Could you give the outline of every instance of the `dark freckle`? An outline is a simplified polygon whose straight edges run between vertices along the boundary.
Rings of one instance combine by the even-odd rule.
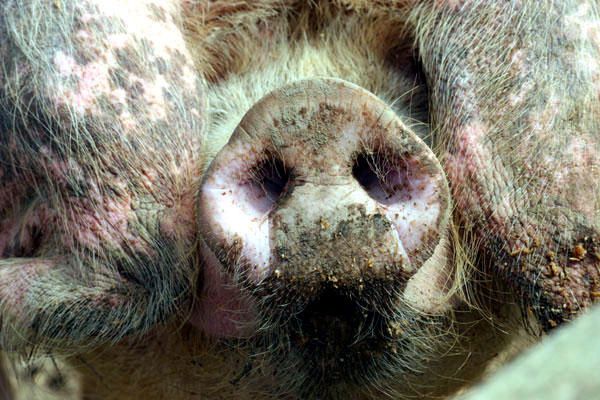
[[[51,378],[48,382],[48,386],[51,390],[58,391],[64,388],[66,384],[65,377],[61,374],[57,374]]]
[[[85,51],[83,50],[78,51],[74,52],[74,57],[76,62],[81,65],[86,65],[98,57],[98,51],[93,49],[85,49]]]
[[[126,47],[124,48],[119,48],[115,50],[115,54],[117,61],[120,65],[128,70],[133,69],[132,62],[135,58],[135,53],[131,47]]]
[[[126,102],[129,109],[131,110],[135,110],[137,112],[140,108],[136,105],[140,102],[136,102],[135,99],[132,98],[132,96],[127,96],[126,98]]]
[[[111,68],[109,71],[109,75],[111,82],[114,86],[118,88],[122,88],[126,89],[129,85],[128,78],[127,80],[126,74],[122,69],[116,68]]]
[[[165,22],[166,20],[166,13],[164,9],[165,8],[160,7],[155,4],[150,4],[148,7],[151,13],[153,19],[154,19],[161,22]]]
[[[98,97],[96,101],[98,105],[101,109],[106,111],[109,115],[120,115],[123,111],[123,106],[122,104],[116,103],[111,102],[107,95],[102,95]]]
[[[153,128],[155,132],[157,132],[164,133],[169,131],[170,127],[172,127],[172,125],[168,122],[163,120],[159,120],[154,123],[155,126]],[[167,151],[166,148],[165,151]]]
[[[167,63],[165,59],[161,57],[158,57],[155,62],[158,73],[161,75],[165,74],[165,73],[167,69]]]
[[[130,91],[132,98],[137,99],[143,95],[145,91],[142,83],[138,81],[136,81],[131,85],[130,90]]]
[[[40,373],[41,369],[38,365],[32,365],[24,372],[27,376],[27,378],[32,379],[33,379]]]
[[[102,16],[98,15],[93,18],[82,26],[86,27],[90,32],[103,32],[108,35],[118,33],[122,33],[122,27],[126,25],[126,21],[120,18],[113,16]]]
[[[172,57],[175,63],[183,65],[186,63],[186,59],[184,54],[180,51],[177,49],[170,51]]]
[[[143,70],[141,66],[139,54],[131,47],[126,47],[115,50],[115,55],[118,64],[126,70],[139,76],[143,76]]]
[[[164,99],[168,102],[173,102],[175,98],[175,97],[172,92],[165,88],[163,88],[162,93]]]
[[[146,59],[152,58],[154,55],[154,48],[152,44],[149,40],[145,38],[142,38],[135,41],[135,42],[138,46],[138,48],[142,50],[144,55]]]
[[[176,65],[172,65],[172,69],[171,67],[170,72],[168,75],[169,80],[171,81],[173,85],[178,86],[182,85],[182,77],[183,71],[181,67],[181,65],[177,64]]]

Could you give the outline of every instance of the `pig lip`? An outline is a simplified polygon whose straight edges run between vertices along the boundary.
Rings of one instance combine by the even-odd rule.
[[[266,300],[260,304],[258,315],[264,322],[251,343],[257,353],[267,354],[275,371],[297,371],[301,383],[295,390],[300,398],[330,398],[329,393],[336,399],[339,394],[379,388],[420,373],[452,344],[451,318],[444,314],[426,314],[404,303],[401,282],[395,282],[390,286],[381,281],[366,281],[363,288],[351,287],[344,288],[332,283],[325,284],[308,295],[302,291],[296,292],[285,286],[271,293],[270,301],[258,291],[253,294]]]
[[[378,309],[334,288],[327,288],[301,311],[282,325],[276,331],[285,351],[272,354],[275,366],[292,364],[296,369],[300,364],[302,373],[306,378],[306,387],[298,389],[303,398],[326,392],[325,388],[335,385],[346,386],[369,384],[374,375],[381,377],[399,372],[395,365],[389,362],[389,355],[410,347],[408,343],[410,339],[394,333],[392,327],[391,310]],[[270,342],[268,348],[278,348]]]
[[[372,311],[366,311],[355,302],[344,296],[340,296],[330,292],[325,294],[318,300],[309,305],[300,315],[298,328],[290,332],[290,338],[303,358],[310,366],[308,370],[310,375],[326,384],[347,380],[357,380],[361,374],[356,374],[361,370],[370,370],[375,366],[378,355],[384,353],[389,344],[389,340],[384,335],[388,324],[386,319],[379,313]]]

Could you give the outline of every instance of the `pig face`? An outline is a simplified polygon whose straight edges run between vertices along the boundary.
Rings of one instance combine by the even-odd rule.
[[[105,398],[272,397],[322,397],[435,396],[447,393],[474,376],[505,344],[493,325],[504,322],[511,333],[517,330],[503,296],[547,330],[574,316],[598,297],[600,203],[598,117],[598,12],[593,4],[578,0],[511,4],[471,1],[330,3],[125,1],[88,0],[79,2],[5,2],[0,15],[0,52],[4,57],[0,86],[0,289],[3,349],[27,351],[29,346],[55,353],[80,353],[91,392]],[[482,314],[493,320],[487,323],[465,293],[498,300]],[[125,371],[144,371],[138,385],[122,382]],[[470,279],[477,270],[487,279]]]

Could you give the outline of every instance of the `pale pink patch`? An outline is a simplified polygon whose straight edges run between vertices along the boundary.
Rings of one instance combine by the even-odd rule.
[[[151,82],[142,82],[144,89],[144,93],[143,97],[148,105],[148,113],[152,121],[167,119],[166,110],[167,106],[165,103],[165,99],[163,95],[163,90],[168,90],[168,85],[164,78],[161,76]]]
[[[136,128],[138,123],[135,117],[129,110],[125,110],[120,114],[119,119],[122,125],[124,134],[134,131]]]
[[[42,275],[46,273],[56,265],[56,261],[37,259],[20,259],[17,263],[13,260],[0,261],[0,299],[3,305],[13,312],[18,312],[22,311],[26,301],[26,297],[33,283]]]
[[[128,95],[126,91],[121,88],[113,90],[110,94],[110,99],[111,103],[115,105],[118,104],[126,104],[127,95]]]
[[[91,35],[89,31],[82,29],[80,30],[79,30],[75,33],[75,37],[83,41],[88,41],[90,38],[91,40]]]
[[[457,162],[452,164],[453,170],[466,172],[467,171],[474,171],[480,166],[482,157],[486,157],[488,153],[484,146],[483,141],[489,129],[487,126],[480,122],[474,122],[474,123],[461,127],[456,135],[458,148],[457,156],[469,156],[463,159],[457,160]]]
[[[92,110],[99,96],[104,93],[109,94],[110,90],[110,86],[108,78],[108,65],[103,62],[94,62],[84,65],[79,64],[71,57],[59,51],[55,54],[54,61],[56,67],[60,74],[64,76],[71,76],[77,78],[77,88],[73,90],[64,86],[59,92],[54,94],[56,103],[73,107],[77,112],[82,113]]]
[[[177,7],[176,2],[168,1],[139,0],[133,1],[110,0],[95,0],[93,3],[98,7],[100,14],[106,17],[112,17],[124,19],[127,29],[128,35],[142,38],[146,38],[151,41],[156,55],[168,56],[169,52],[166,50],[186,49],[186,45],[183,37],[177,26],[169,19],[165,22],[156,21],[153,17],[149,5],[154,5],[165,10],[167,16],[171,15],[177,12]]]
[[[568,39],[577,45],[567,59],[572,63],[579,74],[586,74],[586,78],[590,79],[590,83],[594,89],[594,93],[600,100],[600,64],[598,60],[600,56],[600,20],[589,2],[583,2],[570,14],[564,16],[565,26],[565,33]]]
[[[526,61],[527,57],[526,52],[524,49],[519,49],[515,51],[514,52],[511,57],[511,64],[515,70],[520,71],[518,72],[523,73],[527,70],[526,65]]]
[[[120,49],[126,47],[131,38],[131,36],[127,34],[119,33],[121,34],[112,34],[107,37],[107,42],[111,48],[116,49]]]
[[[518,91],[510,94],[509,97],[509,104],[514,107],[522,104],[533,89],[535,85],[533,81],[526,79],[530,72],[530,66],[527,60],[527,51],[523,49],[519,49],[514,52],[511,59],[512,74],[517,77],[523,82]]]
[[[443,7],[448,8],[452,10],[457,11],[461,9],[465,3],[465,0],[435,0],[434,4],[438,7]],[[418,2],[416,0],[415,3],[417,3]],[[421,3],[420,0],[418,3]]]
[[[75,93],[74,99],[79,109],[90,109],[98,97],[98,93],[108,93],[110,90],[110,85],[107,78],[108,74],[108,67],[106,63],[102,63],[91,63],[80,69],[79,91]]]
[[[509,97],[509,104],[514,107],[522,104],[531,93],[536,84],[532,81],[525,81],[517,93],[512,93]]]
[[[593,17],[595,15],[589,2],[583,2],[571,13],[564,16],[565,26],[565,33],[570,40],[577,41],[592,41],[597,47],[600,43],[600,20]]]
[[[83,11],[80,16],[80,19],[82,23],[87,24],[91,22],[98,17],[95,15],[89,12],[85,11]]]
[[[77,64],[74,58],[65,54],[64,52],[60,51],[54,55],[53,61],[56,68],[59,73],[64,76],[69,76],[73,74],[76,68]]]
[[[544,109],[539,113],[530,113],[529,117],[530,135],[529,137],[535,140],[541,140],[541,138],[548,138],[549,141],[554,136],[554,129],[553,129],[556,119],[560,113],[562,100],[559,96],[554,94],[548,100]],[[528,149],[524,154],[526,156],[530,155]]]

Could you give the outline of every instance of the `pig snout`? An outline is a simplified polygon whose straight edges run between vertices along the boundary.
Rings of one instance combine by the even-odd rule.
[[[394,308],[408,305],[426,312],[437,311],[449,285],[447,250],[450,200],[446,178],[437,159],[427,145],[411,131],[388,105],[364,89],[338,79],[313,79],[294,83],[271,92],[248,111],[225,146],[210,165],[200,189],[198,211],[203,240],[202,250],[205,263],[203,291],[195,320],[205,331],[218,336],[239,335],[264,307],[308,321],[304,329],[317,330],[316,336],[345,331],[345,325],[355,325],[370,312],[384,309],[393,312]]]

